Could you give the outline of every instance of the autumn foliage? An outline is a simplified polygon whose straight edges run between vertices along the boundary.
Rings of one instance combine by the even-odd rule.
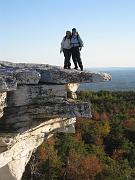
[[[35,158],[34,165],[35,165],[34,178],[36,180],[127,180],[131,180],[135,179],[135,172],[134,174],[135,166],[135,92],[114,92],[102,91],[98,92],[82,91],[78,93],[78,97],[80,100],[92,102],[91,103],[92,118],[90,119],[78,118],[76,124],[76,134],[65,134],[63,133],[55,134],[55,136],[46,141],[40,146],[35,154]],[[32,158],[29,164],[26,169],[23,179],[28,180],[31,178],[31,173],[30,165],[33,163]]]

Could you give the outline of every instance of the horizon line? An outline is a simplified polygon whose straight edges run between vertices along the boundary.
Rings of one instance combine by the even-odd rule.
[[[130,66],[127,67],[123,66],[116,66],[108,67],[102,66],[104,67],[100,66],[102,67],[97,66],[99,67],[94,66],[96,67],[88,67],[84,69],[91,68],[135,68],[135,65],[134,67]]]

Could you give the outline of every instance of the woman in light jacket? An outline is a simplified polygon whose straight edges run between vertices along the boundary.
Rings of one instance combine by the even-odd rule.
[[[64,63],[64,69],[70,69],[71,65],[70,61],[71,55],[71,32],[70,31],[66,31],[66,35],[63,39],[61,43],[61,46],[60,53],[63,52],[65,58]]]

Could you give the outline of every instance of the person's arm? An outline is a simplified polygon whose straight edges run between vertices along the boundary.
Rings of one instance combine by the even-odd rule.
[[[80,37],[79,35],[78,38],[81,48],[82,47],[84,46],[84,44],[81,38]]]
[[[63,51],[64,41],[64,37],[61,43],[60,53]]]

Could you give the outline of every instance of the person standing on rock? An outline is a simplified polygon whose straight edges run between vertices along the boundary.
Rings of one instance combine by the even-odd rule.
[[[72,30],[71,45],[72,49],[71,47],[72,58],[75,66],[74,69],[78,70],[78,64],[81,70],[82,72],[83,70],[83,66],[82,61],[80,55],[81,57],[80,52],[83,46],[83,42],[78,33],[76,29],[77,28],[73,28]]]
[[[71,55],[71,32],[70,31],[66,31],[66,35],[63,39],[61,43],[61,46],[60,53],[63,52],[65,58],[64,63],[64,69],[70,69],[71,65],[70,61]]]

